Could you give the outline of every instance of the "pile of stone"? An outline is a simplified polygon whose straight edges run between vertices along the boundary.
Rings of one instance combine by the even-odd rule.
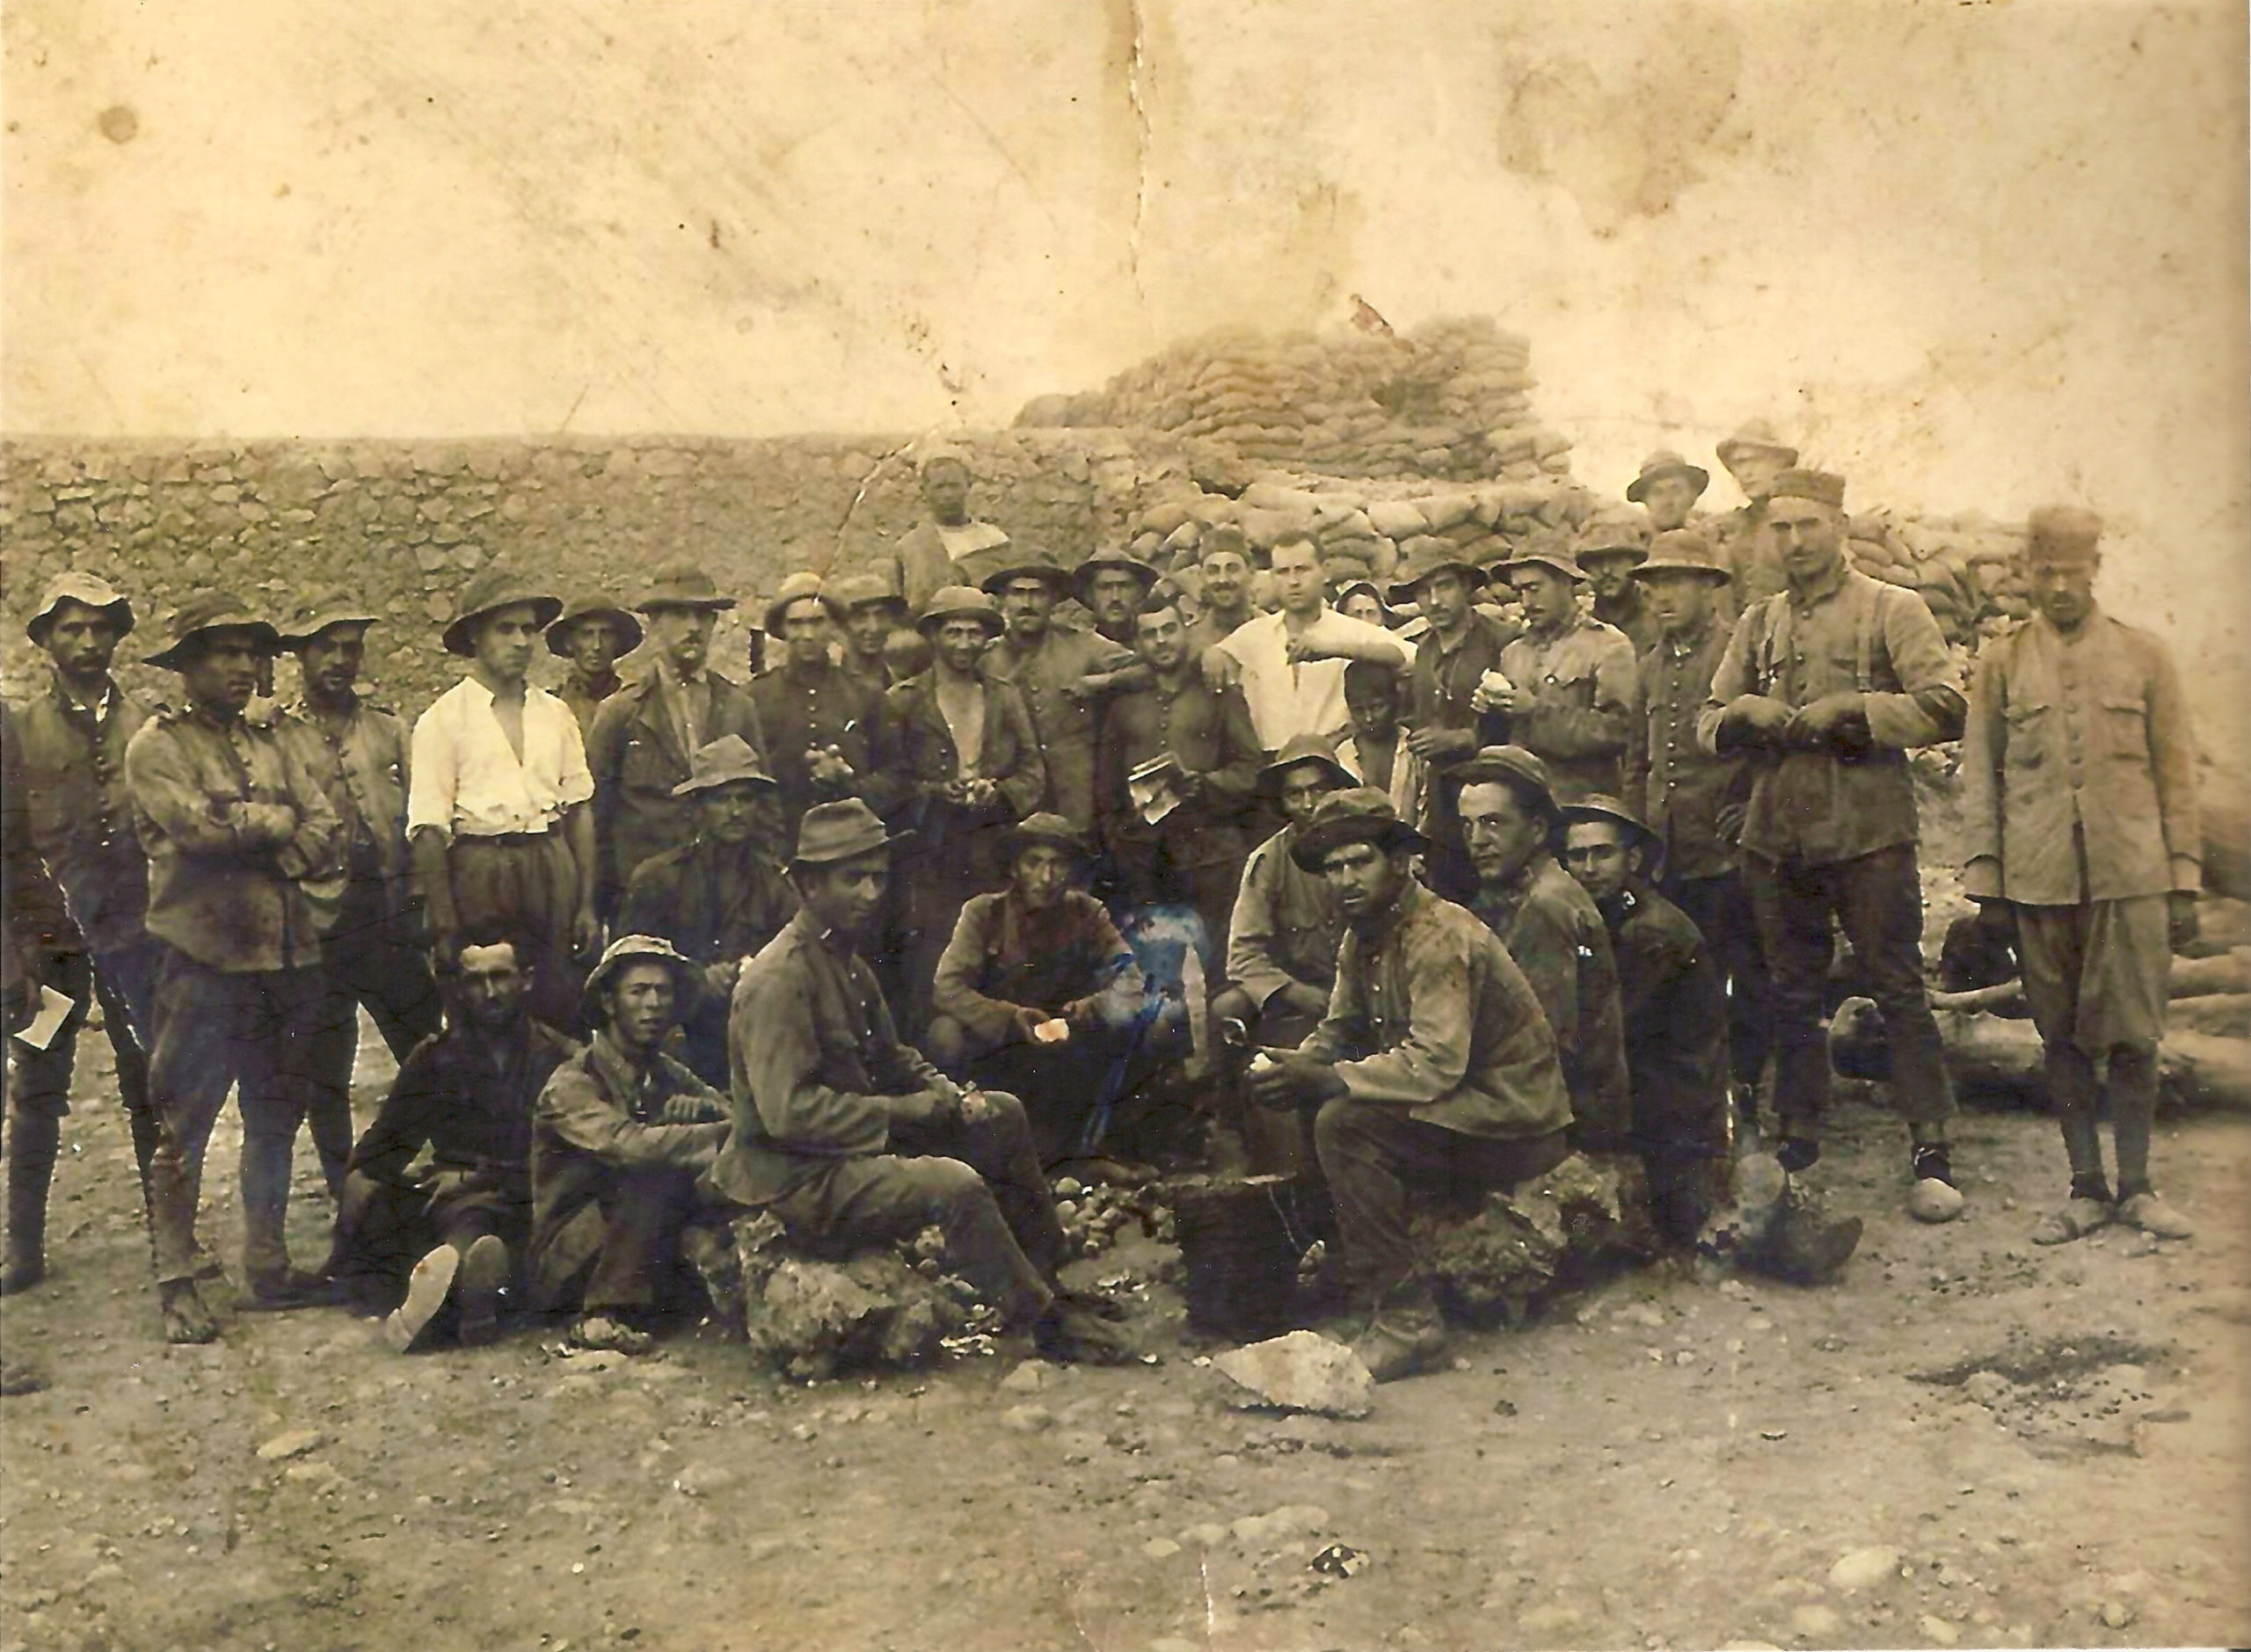
[[[1541,1303],[1563,1290],[1584,1287],[1608,1273],[1650,1259],[1658,1248],[1646,1213],[1646,1193],[1638,1161],[1620,1157],[1591,1158],[1574,1153],[1547,1175],[1512,1190],[1492,1193],[1471,1217],[1425,1213],[1416,1218],[1417,1248],[1440,1307],[1450,1321],[1481,1328],[1523,1325]]]

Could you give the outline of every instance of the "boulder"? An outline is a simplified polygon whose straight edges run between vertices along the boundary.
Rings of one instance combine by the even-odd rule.
[[[1478,1328],[1524,1323],[1535,1304],[1557,1290],[1585,1284],[1606,1271],[1653,1255],[1657,1239],[1647,1218],[1645,1188],[1637,1160],[1573,1154],[1545,1176],[1506,1192],[1492,1193],[1472,1216],[1424,1213],[1416,1221],[1418,1248],[1440,1306],[1448,1318]]]
[[[1302,1329],[1215,1356],[1213,1365],[1247,1392],[1234,1400],[1238,1406],[1266,1406],[1341,1417],[1365,1416],[1373,1380],[1353,1350],[1311,1331]]]

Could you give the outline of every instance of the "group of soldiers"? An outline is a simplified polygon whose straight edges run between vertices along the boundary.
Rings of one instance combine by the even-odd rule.
[[[1970,692],[1922,600],[1849,566],[1840,481],[1757,426],[1719,447],[1747,502],[1723,518],[1695,513],[1708,473],[1663,452],[1577,535],[1478,566],[1443,539],[1410,541],[1387,587],[1326,568],[1308,535],[1257,547],[1222,527],[1172,569],[1101,550],[1070,568],[972,515],[967,461],[943,449],[922,464],[929,517],[873,572],[785,579],[761,617],[776,663],[741,685],[710,659],[728,596],[697,566],[664,568],[636,602],[565,599],[503,563],[470,580],[441,638],[464,672],[409,728],[360,688],[371,612],[337,594],[272,617],[217,593],[185,602],[148,664],[178,673],[178,696],[152,712],[111,674],[133,602],[89,573],[55,579],[27,627],[53,673],[4,724],[9,991],[8,1292],[43,1277],[45,1212],[79,1025],[99,1006],[139,1165],[166,1337],[217,1336],[196,1221],[206,1146],[229,1088],[239,1089],[246,1306],[347,1301],[385,1318],[397,1346],[491,1338],[510,1304],[570,1314],[583,1345],[641,1351],[738,1215],[764,1209],[805,1243],[846,1249],[942,1229],[949,1266],[1055,1358],[1130,1357],[1112,1304],[1065,1289],[1052,1169],[1111,1153],[1169,1073],[1217,1073],[1198,1149],[1232,1166],[1308,1178],[1334,1209],[1330,1293],[1379,1379],[1427,1367],[1445,1337],[1411,1236],[1416,1209],[1519,1184],[1576,1151],[1638,1157],[1659,1232],[1687,1247],[1726,1192],[1730,1139],[1756,1132],[1770,1055],[1774,1153],[1796,1175],[1819,1158],[1838,938],[1885,1026],[1912,1215],[1943,1221],[1962,1210],[1947,1138],[1955,1101],[1925,989],[1911,749],[1962,739],[1972,834],[1965,884],[1993,929],[2014,929],[2071,1161],[2071,1196],[2034,1236],[2055,1243],[2114,1219],[2185,1238],[2146,1167],[2168,952],[2194,931],[2199,851],[2187,718],[2163,644],[2095,608],[2098,522],[2069,508],[2036,513],[2027,553],[2036,616],[1985,649]],[[283,1238],[296,1132],[306,1123],[338,1212],[327,1256],[295,1268]],[[377,1117],[355,1138],[349,1089],[362,1006],[400,1063]],[[2106,1088],[2116,1124],[2116,1186],[2106,1180],[2094,1119]],[[530,680],[542,648],[566,662],[557,693]],[[279,655],[296,657],[296,698],[272,698]]]

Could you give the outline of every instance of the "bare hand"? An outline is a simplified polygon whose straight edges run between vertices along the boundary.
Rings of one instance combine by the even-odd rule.
[[[1199,659],[1199,664],[1207,688],[1215,694],[1241,682],[1242,673],[1242,665],[1232,654],[1216,645],[1205,649]]]
[[[2194,891],[2174,891],[2168,895],[2168,944],[2172,950],[2178,951],[2196,939],[2200,927],[2198,897]]]
[[[572,933],[572,947],[574,957],[593,957],[601,951],[602,942],[601,926],[592,907],[587,906],[579,907],[574,918]]]
[[[1034,1030],[1050,1018],[1046,1013],[1036,1008],[1026,1006],[1016,1006],[1012,1016],[1012,1035],[1018,1043],[1038,1044]]]
[[[976,1125],[997,1117],[1001,1110],[983,1091],[972,1089],[964,1093],[956,1105],[956,1112],[960,1123],[965,1125]]]
[[[1480,713],[1494,713],[1509,714],[1517,710],[1526,702],[1523,691],[1512,684],[1502,690],[1489,689],[1482,681],[1470,696],[1472,710]]]
[[[1476,737],[1473,731],[1433,728],[1411,731],[1408,739],[1409,750],[1426,762],[1446,763],[1468,759],[1475,754]]]
[[[836,746],[809,747],[806,755],[810,776],[817,783],[826,786],[849,786],[855,777],[855,771]]]
[[[1856,691],[1838,693],[1822,696],[1790,715],[1782,731],[1785,740],[1810,744],[1827,739],[1846,719],[1863,711],[1863,696]]]
[[[1247,1079],[1250,1097],[1257,1105],[1276,1110],[1315,1104],[1344,1093],[1344,1083],[1331,1066],[1295,1052],[1264,1051],[1264,1066],[1256,1065]]]

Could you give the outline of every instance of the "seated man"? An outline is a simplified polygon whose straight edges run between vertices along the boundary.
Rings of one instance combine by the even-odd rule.
[[[328,1271],[346,1286],[353,1300],[375,1312],[396,1303],[412,1265],[404,1302],[385,1323],[386,1335],[402,1353],[422,1337],[450,1299],[464,1347],[488,1342],[494,1335],[502,1289],[511,1282],[531,1226],[530,1136],[533,1105],[552,1072],[574,1052],[573,1044],[528,1015],[533,947],[489,920],[468,931],[449,983],[450,1009],[444,1030],[417,1044],[402,1064],[382,1110],[350,1153]],[[426,1146],[428,1168],[412,1168]]]
[[[701,968],[691,992],[679,1008],[683,1030],[683,1060],[697,1076],[717,1089],[728,1083],[726,1028],[730,999],[740,967],[785,926],[798,904],[777,865],[779,847],[766,837],[776,786],[747,742],[731,733],[707,744],[694,755],[690,777],[674,788],[674,795],[696,800],[695,835],[688,842],[643,862],[630,879],[620,921],[623,932],[661,937]]]
[[[1653,832],[1617,799],[1594,795],[1564,807],[1569,870],[1593,900],[1611,938],[1618,977],[1631,1107],[1628,1146],[1644,1163],[1656,1223],[1666,1238],[1683,1248],[1694,1244],[1719,1190],[1715,1172],[1725,1163],[1728,1055],[1726,992],[1709,950],[1692,921],[1650,886],[1661,848]]]
[[[803,903],[798,915],[742,972],[731,1019],[733,1127],[710,1185],[738,1205],[770,1210],[798,1238],[843,1248],[886,1244],[936,1224],[945,1235],[947,1263],[1013,1326],[1027,1326],[1050,1358],[1117,1362],[1132,1357],[1124,1338],[1089,1308],[1063,1296],[1055,1277],[1065,1240],[1020,1102],[1009,1095],[964,1089],[900,1040],[873,972],[856,949],[882,909],[892,841],[880,819],[857,798],[815,805],[802,824],[790,873]]]
[[[587,980],[587,1014],[595,1030],[590,1044],[558,1066],[537,1098],[532,1146],[535,1210],[529,1260],[535,1302],[545,1310],[581,1312],[571,1338],[577,1346],[638,1354],[653,1345],[647,1322],[665,1306],[684,1230],[704,1210],[696,1178],[713,1163],[727,1136],[725,1102],[661,1048],[678,1024],[677,1005],[693,990],[696,969],[667,942],[630,934],[611,943]]]
[[[1430,892],[1415,877],[1414,859],[1428,844],[1375,790],[1359,787],[1326,797],[1291,848],[1300,867],[1319,871],[1335,891],[1346,927],[1332,1003],[1322,1024],[1294,1051],[1263,1051],[1249,1076],[1253,1100],[1272,1109],[1317,1105],[1315,1143],[1337,1212],[1344,1283],[1373,1315],[1357,1349],[1378,1382],[1430,1369],[1444,1352],[1446,1336],[1427,1282],[1418,1275],[1410,1231],[1410,1201],[1461,1204],[1547,1172],[1565,1158],[1570,1114],[1554,1037],[1532,988],[1497,937],[1468,911]]]
[[[1021,822],[1009,836],[1009,884],[1002,891],[974,896],[965,904],[937,968],[928,1044],[935,1064],[958,1079],[1010,1089],[1023,1097],[1043,1163],[1053,1163],[1079,1149],[1081,1128],[1094,1109],[1113,1095],[1134,1052],[1143,995],[1142,972],[1101,902],[1069,884],[1089,858],[1084,842],[1060,815],[1042,811]]]

